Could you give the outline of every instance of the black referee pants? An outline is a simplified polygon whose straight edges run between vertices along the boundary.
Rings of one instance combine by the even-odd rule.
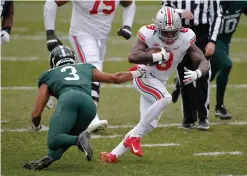
[[[193,123],[197,121],[197,114],[200,121],[201,120],[202,121],[208,118],[209,112],[209,88],[210,88],[209,84],[211,71],[206,75],[202,77],[196,81],[196,86],[195,88],[193,83],[186,85],[183,84],[184,72],[184,67],[185,67],[191,70],[195,70],[197,69],[197,65],[193,65],[191,59],[188,54],[186,54],[182,62],[178,65],[177,69],[181,85],[181,90],[183,109],[183,122],[188,123]],[[209,27],[204,25],[199,26],[191,27],[191,29],[195,32],[196,36],[196,44],[205,54],[205,46],[207,45],[208,41],[208,35]]]

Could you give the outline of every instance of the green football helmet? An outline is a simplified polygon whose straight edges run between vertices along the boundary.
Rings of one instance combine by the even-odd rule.
[[[75,57],[76,57],[74,52],[68,47],[63,45],[59,45],[61,46],[58,46],[51,51],[50,58],[50,67],[53,68],[66,64],[71,63],[69,64],[74,64],[75,62]]]

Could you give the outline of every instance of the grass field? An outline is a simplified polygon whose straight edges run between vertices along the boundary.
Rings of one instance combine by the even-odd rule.
[[[214,117],[215,95],[214,81],[210,92],[211,103],[210,120],[212,124],[209,131],[187,130],[178,129],[177,124],[181,122],[181,107],[180,103],[169,105],[160,121],[160,127],[143,139],[142,144],[150,144],[154,147],[143,147],[144,155],[141,159],[127,153],[115,164],[105,164],[99,160],[99,151],[110,151],[117,145],[128,130],[139,121],[139,95],[134,89],[125,85],[121,87],[104,86],[101,90],[101,98],[99,106],[99,114],[101,118],[109,121],[109,128],[95,135],[92,144],[94,151],[94,158],[92,162],[86,162],[84,157],[75,147],[66,152],[61,160],[55,163],[48,169],[41,171],[28,171],[21,169],[26,161],[38,159],[46,155],[47,149],[46,141],[47,131],[43,131],[36,133],[26,131],[31,125],[30,116],[37,91],[36,87],[39,74],[48,68],[48,59],[49,54],[46,49],[45,34],[43,24],[43,2],[15,2],[15,24],[13,28],[11,42],[2,47],[1,69],[2,73],[2,107],[1,123],[2,145],[1,153],[2,163],[2,176],[52,176],[82,175],[92,176],[107,175],[130,176],[134,175],[147,176],[162,176],[166,175],[179,176],[198,176],[247,175],[247,98],[246,94],[247,86],[247,79],[246,75],[247,67],[246,49],[247,43],[246,29],[247,25],[247,18],[243,16],[232,41],[230,54],[233,61],[233,66],[226,94],[225,103],[227,107],[233,114],[233,119],[229,121],[222,121]],[[121,24],[121,7],[117,12],[107,44],[107,51],[104,71],[111,72],[126,70],[131,66],[127,61],[127,55],[136,37],[128,41],[118,37],[116,33]],[[142,25],[152,23],[152,19],[161,3],[157,1],[142,3],[138,2],[135,23],[133,27],[134,35]],[[69,45],[67,38],[70,18],[71,4],[58,9],[56,24],[57,34],[65,44]],[[52,110],[44,110],[42,124],[48,126],[49,120]],[[209,152],[227,152],[220,155],[194,155]],[[177,144],[173,146],[153,146],[156,144]],[[171,79],[167,83],[171,85]]]

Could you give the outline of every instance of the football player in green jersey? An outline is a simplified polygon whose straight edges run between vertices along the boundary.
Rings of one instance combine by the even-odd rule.
[[[24,166],[25,169],[34,170],[40,170],[47,167],[55,161],[60,159],[65,151],[72,146],[77,146],[80,151],[84,152],[88,161],[92,160],[92,152],[89,140],[91,135],[85,131],[95,116],[96,112],[96,106],[91,97],[91,82],[95,81],[107,83],[115,83],[115,84],[127,82],[137,77],[142,77],[143,71],[139,70],[128,72],[121,72],[113,74],[105,73],[99,71],[92,64],[75,64],[75,54],[71,49],[65,46],[58,46],[51,52],[50,61],[50,65],[52,69],[42,74],[41,75],[38,82],[39,92],[32,114],[32,122],[33,128],[36,132],[41,129],[40,121],[42,112],[50,96],[55,96],[58,100],[56,108],[50,120],[48,135],[48,155],[39,160],[27,162]]]
[[[224,96],[228,81],[228,78],[232,65],[231,59],[229,57],[229,48],[232,36],[236,29],[241,15],[243,13],[247,15],[247,1],[223,1],[222,4],[223,11],[223,15],[222,22],[220,30],[216,43],[215,53],[214,54],[210,60],[212,73],[211,81],[213,81],[217,74],[216,82],[217,86],[216,94],[216,98],[215,115],[221,118],[222,120],[227,119],[231,119],[232,115],[228,112],[224,106]]]

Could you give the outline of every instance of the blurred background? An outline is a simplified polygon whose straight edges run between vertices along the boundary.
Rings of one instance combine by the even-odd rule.
[[[98,152],[103,151],[109,151],[121,141],[122,137],[139,119],[139,94],[132,88],[130,83],[119,86],[103,85],[101,90],[99,108],[99,116],[103,119],[107,119],[110,126],[107,130],[101,132],[95,136],[115,136],[117,137],[105,139],[101,138],[91,140],[96,151],[94,162],[86,163],[76,149],[72,149],[64,155],[64,159],[56,163],[47,171],[37,173],[22,170],[22,166],[25,162],[45,155],[47,150],[46,141],[47,131],[37,133],[27,132],[31,125],[31,113],[37,92],[37,82],[38,76],[49,68],[49,53],[46,47],[46,39],[43,18],[43,12],[44,2],[15,2],[14,24],[12,28],[10,43],[1,46],[1,74],[2,114],[1,118],[2,132],[2,175],[69,175],[168,175],[212,175],[247,174],[247,127],[247,97],[246,93],[247,87],[247,17],[243,15],[231,42],[230,53],[233,63],[233,68],[230,75],[229,84],[226,92],[225,103],[233,115],[233,119],[226,122],[214,117],[215,95],[215,83],[213,81],[210,94],[211,100],[211,114],[209,119],[212,124],[211,129],[206,132],[195,130],[184,131],[176,128],[182,119],[180,102],[176,104],[172,104],[166,109],[160,122],[162,127],[157,129],[144,139],[143,143],[175,143],[180,145],[175,147],[166,147],[144,148],[145,156],[141,159],[128,154],[121,158],[121,163],[106,166],[98,160]],[[114,19],[112,29],[107,41],[107,49],[103,71],[110,72],[127,71],[131,66],[126,58],[133,44],[136,40],[136,33],[141,26],[152,23],[152,19],[162,4],[158,1],[141,2],[137,1],[135,20],[132,28],[133,36],[129,41],[117,36],[117,31],[122,25],[122,7],[118,9]],[[55,34],[61,39],[63,43],[69,46],[68,35],[70,23],[71,2],[57,10]],[[192,156],[202,151],[223,151],[227,152],[240,151],[242,155],[226,155],[218,157],[206,156]],[[52,110],[44,110],[42,124],[47,127]],[[168,82],[168,89],[170,93],[172,86],[173,75]]]

